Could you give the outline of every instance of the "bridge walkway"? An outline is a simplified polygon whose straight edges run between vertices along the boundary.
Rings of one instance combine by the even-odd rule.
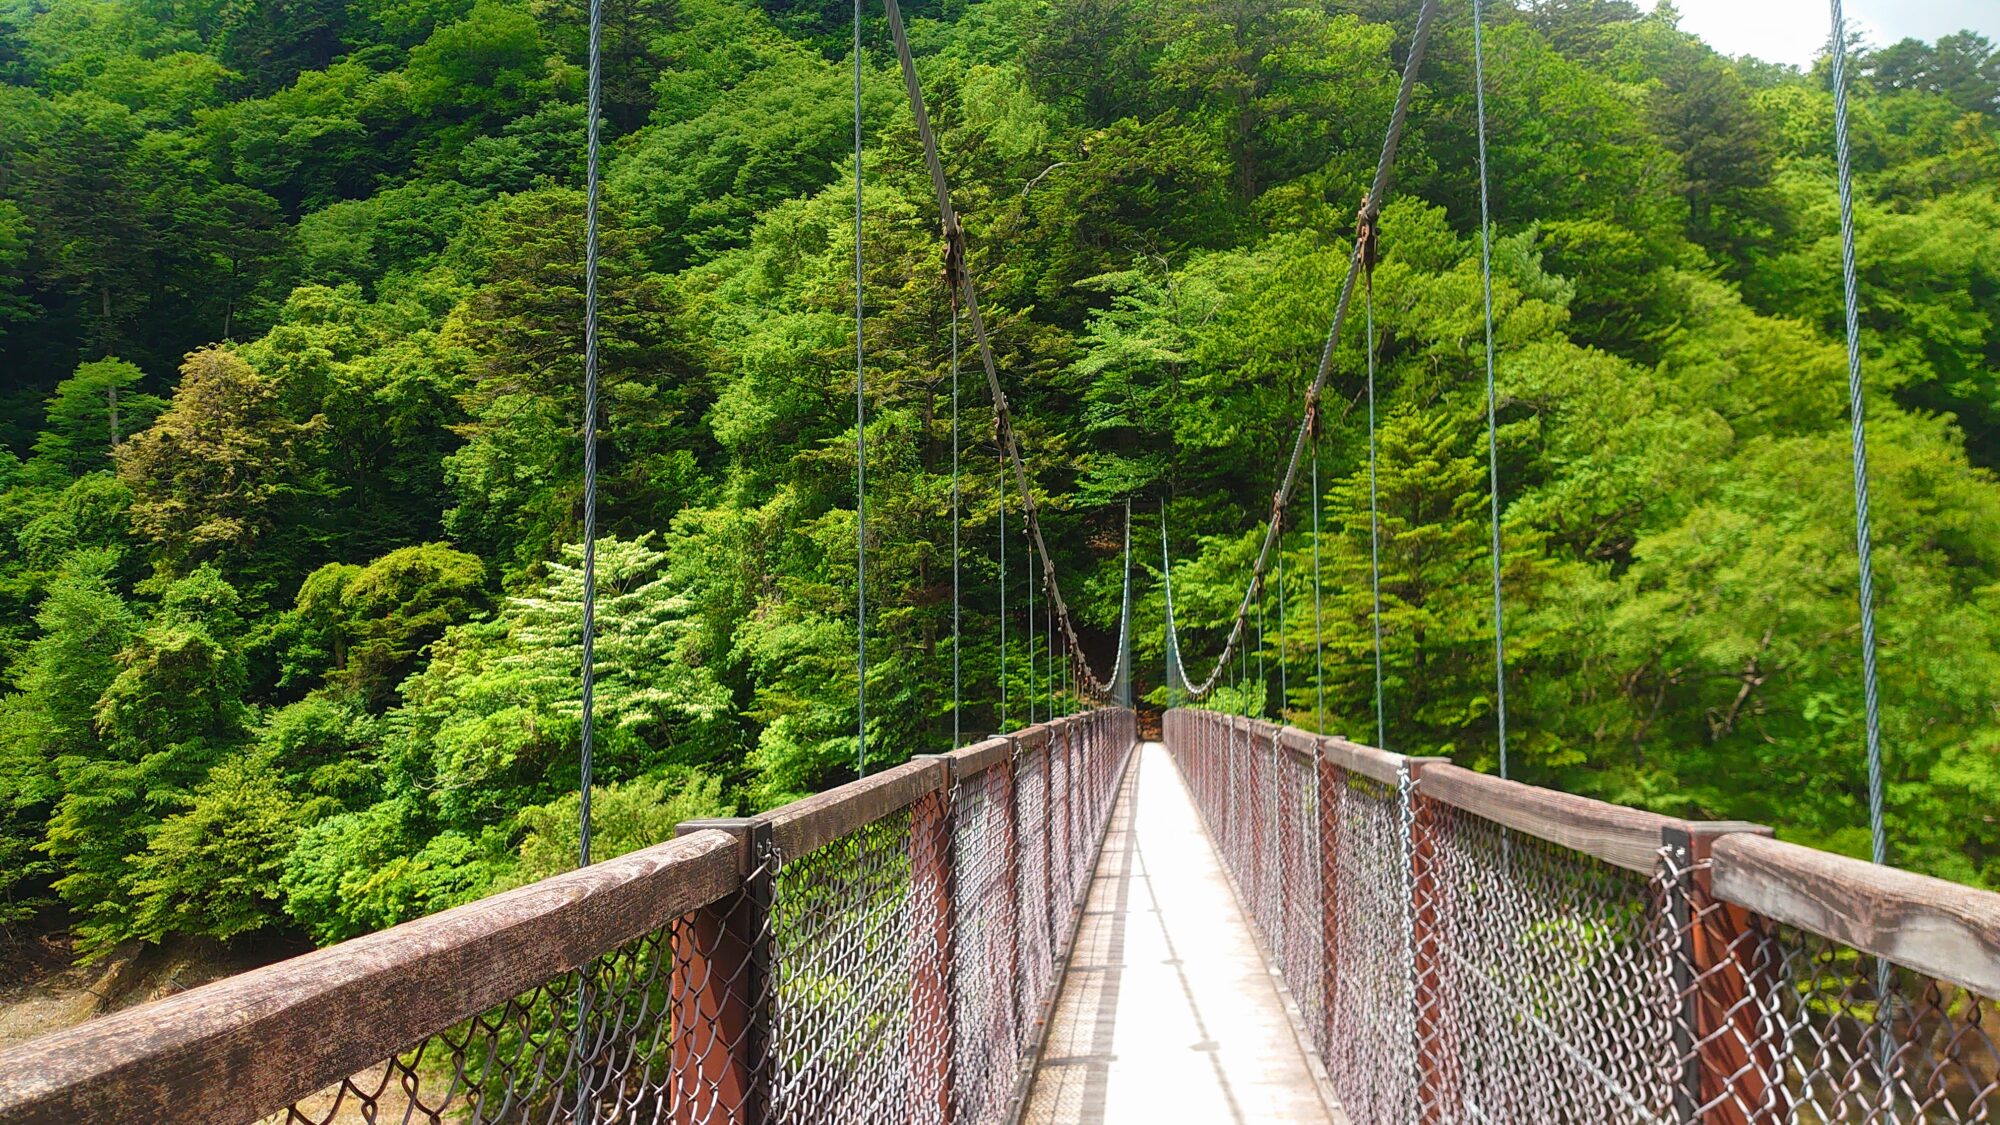
[[[1344,1119],[1332,1118],[1287,1014],[1274,975],[1261,954],[1177,769],[1161,743],[1145,743],[1138,752],[1117,803],[1022,1120],[1029,1125],[1152,1125],[1166,1121],[1344,1125]]]

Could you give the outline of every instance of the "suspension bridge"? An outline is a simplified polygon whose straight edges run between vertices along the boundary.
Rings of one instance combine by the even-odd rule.
[[[857,781],[754,817],[685,822],[674,839],[600,863],[590,857],[591,581],[585,581],[582,851],[572,872],[49,1035],[0,1055],[0,1123],[255,1122],[1049,1123],[1186,1121],[1819,1123],[2000,1121],[2000,896],[1899,870],[1886,863],[1845,101],[1843,17],[1833,0],[1834,46],[1873,863],[1784,843],[1759,824],[1681,820],[1526,785],[1507,777],[1505,641],[1479,3],[1472,3],[1480,148],[1499,777],[1379,748],[1386,706],[1377,669],[1375,745],[1292,725],[1267,713],[1263,598],[1302,478],[1311,477],[1314,631],[1319,634],[1317,410],[1356,293],[1367,321],[1373,471],[1372,283],[1380,212],[1438,0],[1422,4],[1348,270],[1242,599],[1211,671],[1192,680],[1173,615],[1171,555],[1162,558],[1168,708],[1149,742],[1132,692],[1132,518],[1128,504],[1119,644],[1108,676],[1089,662],[1048,550],[897,1],[885,5],[936,199],[955,305],[974,338],[1042,589],[1051,707],[1042,721],[954,747],[869,773],[865,643],[858,648]],[[595,530],[597,112],[601,11],[592,3],[586,301],[586,574]],[[857,564],[867,560],[858,2],[856,6]],[[959,324],[953,317],[955,475]]]

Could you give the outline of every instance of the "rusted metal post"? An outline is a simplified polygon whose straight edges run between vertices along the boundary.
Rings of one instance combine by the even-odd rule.
[[[910,937],[914,963],[907,1057],[911,1082],[910,1120],[919,1124],[954,1125],[953,1085],[956,1050],[955,972],[956,958],[953,798],[956,780],[950,757],[924,755],[938,761],[938,787],[912,804],[909,842],[913,927]]]
[[[1000,827],[1000,844],[1007,923],[1004,929],[1003,963],[1009,992],[1009,1032],[1016,1046],[1023,1042],[1023,1020],[1021,984],[1024,975],[1020,952],[1020,918],[1018,825],[1019,814],[1016,778],[1016,760],[1011,750],[1008,757],[993,768],[999,771],[1004,785],[1003,815]]]
[[[1048,935],[1048,956],[1056,956],[1056,851],[1053,838],[1056,833],[1054,770],[1052,760],[1056,755],[1056,734],[1045,729],[1042,739],[1042,831],[1035,834],[1042,838],[1042,926]]]
[[[1427,766],[1448,761],[1441,758],[1412,758],[1408,760],[1411,828],[1410,841],[1411,948],[1417,1085],[1417,1120],[1424,1125],[1454,1121],[1458,1118],[1459,1056],[1445,1012],[1449,987],[1445,950],[1449,888],[1444,884],[1442,858],[1452,813],[1449,807],[1422,795],[1422,775]]]
[[[700,830],[723,830],[738,839],[742,891],[687,915],[675,930],[675,973],[679,976],[670,989],[674,1005],[671,1073],[674,1125],[692,1125],[718,1119],[761,1125],[768,1110],[767,1069],[764,1065],[769,1043],[770,911],[774,878],[766,859],[772,826],[763,818],[717,818],[682,822],[675,833],[681,837]]]
[[[1760,956],[1762,940],[1749,911],[1714,898],[1710,880],[1709,852],[1716,839],[1735,832],[1771,836],[1770,828],[1733,822],[1715,823],[1692,822],[1666,826],[1661,833],[1671,867],[1662,888],[1668,899],[1662,906],[1677,938],[1671,942],[1677,1015],[1673,1037],[1680,1080],[1676,1088],[1675,1119],[1685,1125],[1765,1125],[1789,1119],[1789,1102],[1778,1067],[1785,1046],[1760,1029],[1760,1008],[1751,997],[1774,994],[1781,965]]]
[[[1243,805],[1248,822],[1249,840],[1247,869],[1239,873],[1250,901],[1247,905],[1254,922],[1268,924],[1267,913],[1269,870],[1267,751],[1255,720],[1245,720],[1244,754],[1246,759],[1247,791]]]
[[[1318,859],[1321,893],[1320,912],[1322,1026],[1330,1038],[1338,1022],[1340,947],[1339,923],[1341,904],[1340,858],[1343,841],[1341,835],[1341,814],[1347,788],[1345,771],[1326,756],[1323,743],[1316,743],[1314,751],[1317,780],[1317,809],[1320,845]],[[1328,1051],[1329,1042],[1315,1044],[1324,1053]]]
[[[1064,870],[1063,884],[1066,896],[1072,901],[1077,897],[1078,865],[1075,850],[1075,827],[1074,820],[1078,789],[1076,782],[1077,756],[1070,735],[1070,724],[1062,722],[1052,731],[1051,746],[1052,751],[1059,738],[1062,748],[1062,813],[1060,821],[1062,836],[1061,858]]]

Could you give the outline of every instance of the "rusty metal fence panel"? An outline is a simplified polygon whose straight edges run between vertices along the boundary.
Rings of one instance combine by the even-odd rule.
[[[1682,821],[1473,774],[1437,760],[1405,757],[1240,717],[1180,709],[1166,714],[1162,731],[1261,943],[1296,1001],[1299,1019],[1349,1120],[1358,1124],[1418,1122],[1671,1122],[1677,1125],[1818,1125],[2000,1121],[2000,1055],[1992,1031],[2000,1012],[2000,896],[1776,842],[1758,825]]]
[[[1870,1122],[1891,1123],[2000,1121],[2000,1055],[1993,1032],[2000,1013],[2000,958],[1996,958],[1994,895],[1765,839],[1728,838],[1703,847],[1670,846],[1663,856],[1661,882],[1681,893],[1666,939],[1682,972],[1674,999],[1681,1012],[1678,1058],[1683,1115],[1707,1120],[1762,1123]]]
[[[1416,1061],[1420,1116],[1429,1119],[1584,1122],[1672,1120],[1672,1026],[1667,1002],[1673,967],[1651,924],[1659,917],[1652,879],[1420,796],[1414,814],[1418,872],[1414,934],[1419,996]]]
[[[166,1123],[564,1122],[732,1125],[867,1123],[982,1125],[1006,1121],[1018,1103],[1137,731],[1133,711],[1103,708],[893,769],[758,817],[687,823],[680,840],[87,1024],[0,1055],[0,1123],[139,1121]]]
[[[589,965],[546,982],[288,1106],[267,1120],[294,1125],[336,1125],[343,1122],[543,1122],[575,1120],[736,1122],[746,1120],[734,1092],[718,1084],[710,1056],[720,1059],[745,1049],[748,1024],[701,1002],[703,996],[738,995],[755,1004],[763,999],[745,961],[723,969],[702,958],[697,921],[689,915],[593,959]]]

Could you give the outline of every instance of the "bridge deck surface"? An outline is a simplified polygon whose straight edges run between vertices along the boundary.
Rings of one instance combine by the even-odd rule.
[[[1173,762],[1159,743],[1145,743],[1120,794],[1023,1119],[1029,1125],[1073,1125],[1193,1121],[1221,1123],[1298,1122],[1326,1125],[1330,1118],[1274,983]]]

